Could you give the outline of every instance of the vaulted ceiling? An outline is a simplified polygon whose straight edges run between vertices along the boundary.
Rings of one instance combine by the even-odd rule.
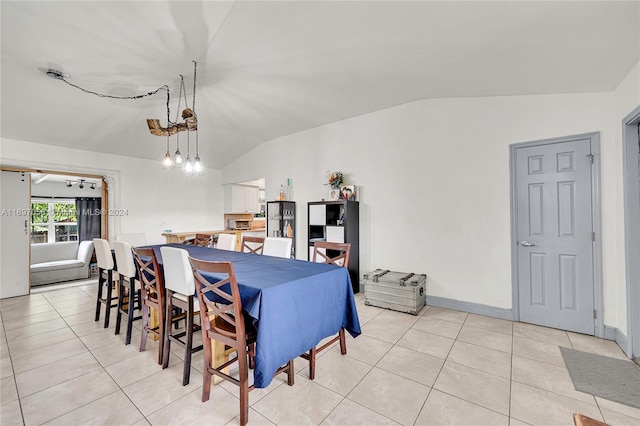
[[[1,137],[94,151],[160,160],[166,150],[166,138],[150,135],[145,119],[157,118],[166,125],[166,93],[162,93],[134,101],[96,97],[45,75],[49,68],[66,73],[68,81],[91,91],[118,96],[135,96],[168,84],[171,89],[171,116],[175,120],[180,74],[184,75],[190,105],[193,80],[193,59],[199,64],[195,108],[198,115],[200,154],[208,167],[220,168],[267,140],[415,100],[434,98],[613,91],[640,58],[640,10],[638,1],[467,1],[358,1],[348,2],[310,1],[201,2],[179,1],[1,1]],[[181,146],[184,155],[186,138],[183,132]]]

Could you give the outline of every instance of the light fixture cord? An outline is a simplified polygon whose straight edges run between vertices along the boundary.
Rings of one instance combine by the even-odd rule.
[[[160,90],[168,90],[168,86],[164,85],[154,90],[147,93],[137,95],[129,96],[119,96],[104,94],[92,91],[81,87],[75,84],[68,81],[63,77],[57,78],[63,81],[67,84],[84,92],[95,95],[99,97],[117,99],[139,99],[157,94]]]
[[[195,115],[195,108],[196,88],[196,74],[197,62],[195,61],[193,61],[194,65],[194,70],[193,89],[192,106],[192,110],[194,113]]]
[[[184,79],[183,75],[180,74],[181,81],[180,90],[178,98],[178,104],[176,112],[176,119],[175,123],[178,123],[180,114],[180,105],[184,92],[185,102],[186,105],[186,96],[184,83]]]
[[[168,86],[164,86],[166,87],[167,95],[167,100],[166,104],[167,112],[167,152],[169,152],[170,148],[170,134],[168,130],[170,126],[170,91]]]

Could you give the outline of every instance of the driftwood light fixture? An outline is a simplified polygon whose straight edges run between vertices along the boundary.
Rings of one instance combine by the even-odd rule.
[[[197,63],[193,61],[194,67],[193,94],[191,108],[187,104],[186,91],[184,85],[184,77],[180,75],[181,81],[176,118],[172,123],[170,119],[170,93],[169,86],[165,85],[147,93],[131,96],[119,96],[104,94],[86,89],[68,81],[69,75],[54,69],[48,69],[44,72],[48,77],[59,80],[86,93],[94,94],[99,97],[118,99],[139,99],[157,94],[160,90],[166,90],[167,96],[166,100],[167,120],[166,128],[162,126],[159,119],[147,119],[147,123],[150,133],[157,136],[167,136],[167,151],[162,161],[163,169],[173,169],[179,166],[185,175],[203,175],[204,167],[199,156],[197,115],[195,111],[196,77]],[[187,158],[183,161],[179,146],[179,134],[182,130],[187,132]],[[190,158],[189,143],[191,132],[195,132],[196,142],[196,154],[192,162]],[[169,151],[170,135],[176,135],[176,144],[177,148],[173,157]],[[181,115],[183,121],[179,121],[180,103],[184,96],[185,107]]]
[[[173,135],[181,131],[193,131],[197,130],[197,117],[193,111],[189,108],[183,109],[182,116],[185,122],[179,123],[169,123],[168,127],[162,127],[159,119],[147,119],[147,123],[150,131],[153,135],[160,136],[164,136]]]

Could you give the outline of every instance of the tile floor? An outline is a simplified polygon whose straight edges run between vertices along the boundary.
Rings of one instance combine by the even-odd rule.
[[[578,334],[428,306],[415,316],[365,306],[362,293],[356,296],[363,334],[356,339],[348,338],[348,356],[341,356],[337,346],[319,355],[316,381],[309,381],[306,362],[297,358],[295,385],[289,388],[281,375],[268,387],[250,392],[250,425],[269,425],[572,425],[573,411],[616,425],[640,425],[640,410],[575,391],[562,358],[559,346],[625,359],[623,352],[613,342]],[[123,334],[114,336],[114,315],[109,330],[94,321],[95,283],[0,300],[1,329],[0,383],[1,393],[0,423],[4,425],[149,425],[215,425],[238,424],[237,388],[228,382],[214,388],[209,402],[201,403],[202,355],[195,356],[190,385],[181,387],[182,364],[178,350],[172,355],[170,368],[163,370],[155,362],[157,345],[150,341],[145,352],[139,353],[139,320],[135,324],[133,343],[125,347]]]

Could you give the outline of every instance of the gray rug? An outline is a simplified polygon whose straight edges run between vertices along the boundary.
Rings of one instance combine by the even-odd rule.
[[[640,368],[634,362],[612,358],[560,347],[566,365],[576,390],[587,393],[636,408],[640,408]]]

